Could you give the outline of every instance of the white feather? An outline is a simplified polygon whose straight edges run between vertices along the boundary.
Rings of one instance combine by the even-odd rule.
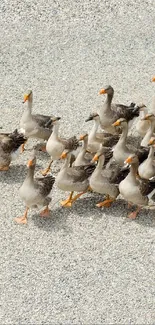
[[[11,153],[11,160],[16,160],[18,157],[21,151],[21,145],[17,150]]]
[[[26,129],[20,128],[19,132],[25,135],[26,131],[24,130]]]
[[[149,199],[151,199],[151,198],[154,194],[155,193],[155,189],[153,189],[153,190],[148,196]]]

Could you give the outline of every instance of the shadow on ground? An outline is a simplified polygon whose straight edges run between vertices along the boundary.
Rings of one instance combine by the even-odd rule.
[[[35,226],[39,228],[44,228],[44,230],[49,232],[52,231],[57,231],[61,229],[64,229],[66,233],[72,232],[72,230],[68,225],[66,225],[68,217],[73,215],[77,217],[82,219],[87,218],[93,218],[94,222],[102,217],[106,214],[107,219],[110,218],[122,218],[123,223],[135,222],[144,226],[149,227],[155,227],[155,218],[154,213],[147,210],[142,210],[135,220],[127,219],[128,214],[135,208],[128,210],[127,205],[124,201],[120,199],[113,203],[113,205],[109,208],[101,208],[96,207],[96,203],[103,201],[103,196],[96,195],[93,192],[92,197],[90,193],[90,195],[84,198],[82,198],[76,201],[71,208],[60,207],[62,206],[54,208],[55,203],[51,209],[51,216],[48,218],[41,218],[37,213],[31,217],[33,221]],[[118,205],[121,212],[118,216]]]
[[[24,179],[27,172],[27,166],[24,164],[17,164],[15,165],[11,165],[8,171],[0,172],[0,183],[12,184],[17,183],[23,182]]]

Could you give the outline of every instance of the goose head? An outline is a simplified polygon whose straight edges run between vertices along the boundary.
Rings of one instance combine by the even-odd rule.
[[[87,122],[93,120],[98,122],[99,120],[100,122],[100,118],[98,113],[91,113],[87,119],[84,121]]]
[[[28,93],[24,95],[23,103],[26,103],[24,102],[29,101],[31,104],[33,100],[33,94],[32,90],[30,90],[27,92]]]
[[[112,95],[114,94],[114,90],[112,86],[108,85],[106,86],[99,91],[99,95],[105,94]]]

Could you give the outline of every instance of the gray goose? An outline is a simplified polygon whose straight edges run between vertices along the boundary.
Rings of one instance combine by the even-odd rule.
[[[15,159],[19,153],[19,149],[26,140],[25,136],[17,131],[17,129],[13,131],[15,132],[9,133],[0,133],[0,171],[7,171],[9,168],[11,161]]]
[[[94,123],[92,128],[88,135],[88,145],[87,147],[88,151],[89,151],[95,154],[100,148],[100,144],[101,144],[106,147],[112,147],[116,144],[119,139],[119,135],[105,132],[98,132],[98,130],[100,123],[100,118],[98,113],[91,113],[87,119],[85,120],[86,122],[94,120],[93,121]]]
[[[137,209],[133,212],[128,215],[129,218],[134,219],[136,218],[138,214],[142,207],[146,207],[149,206],[149,199],[153,196],[155,188],[155,180],[144,180],[137,178],[138,169],[139,165],[139,161],[137,155],[133,154],[134,155],[130,155],[125,161],[125,164],[130,164],[130,171],[129,173],[124,180],[121,181],[119,185],[119,189],[120,193],[129,204],[133,204],[137,205]]]
[[[113,163],[112,165],[108,166],[107,167],[106,160],[107,152],[108,148],[104,147],[102,147],[95,155],[92,160],[94,162],[98,161],[96,168],[92,174],[89,181],[90,182],[90,186],[94,192],[96,192],[102,194],[106,194],[106,200],[97,204],[97,207],[110,207],[112,202],[116,199],[119,194],[118,184],[126,177],[129,171],[128,167],[122,169],[117,163]]]
[[[151,124],[150,125],[146,133],[141,142],[141,146],[147,147],[149,142],[155,131],[155,115],[153,113],[149,113],[151,114],[147,114],[144,118],[142,118],[143,121],[147,121]]]
[[[93,154],[89,153],[87,149],[88,145],[88,135],[87,133],[80,136],[80,141],[83,141],[81,150],[79,152],[73,163],[73,166],[77,166],[88,165],[91,161],[93,157]]]
[[[41,114],[32,114],[32,113],[33,93],[31,89],[28,93],[24,95],[24,99],[23,103],[27,102],[28,103],[26,108],[25,108],[20,121],[20,131],[28,138],[33,138],[37,139],[48,140],[52,132],[53,126],[51,120],[50,120],[51,116],[49,116]],[[50,123],[47,128],[47,123],[50,121]],[[24,146],[23,144],[22,151],[24,150]]]
[[[155,146],[155,138],[151,138],[149,142],[149,145],[150,149],[148,155],[148,157],[139,165],[138,172],[139,176],[144,179],[149,179],[155,176],[155,162],[154,158]]]
[[[70,165],[71,153],[67,150],[66,150],[61,154],[61,159],[65,159],[65,162],[61,169],[56,178],[56,184],[59,189],[63,191],[69,191],[70,193],[69,198],[61,202],[61,205],[65,207],[71,207],[73,202],[77,200],[80,196],[87,192],[90,189],[89,184],[89,178],[95,168],[95,164],[89,164],[85,166],[75,166],[69,167]],[[74,190],[76,192],[81,192],[73,197]]]
[[[69,151],[73,151],[77,149],[79,145],[79,140],[74,136],[67,139],[63,138],[59,136],[59,126],[60,128],[59,120],[62,118],[58,117],[54,118],[55,117],[51,117],[51,121],[53,125],[53,131],[48,140],[46,146],[46,150],[49,155],[50,155],[51,159],[47,167],[42,173],[43,176],[47,175],[47,174],[50,170],[52,162],[59,159],[62,153],[65,149],[68,149]]]
[[[118,126],[121,127],[122,131],[122,133],[119,140],[114,148],[113,152],[113,156],[117,163],[122,166],[124,165],[124,162],[127,157],[133,153],[136,153],[141,163],[146,159],[149,151],[149,148],[141,147],[139,143],[136,145],[139,147],[128,146],[128,125],[127,121],[123,118],[120,118],[114,123],[113,124],[114,127]],[[129,140],[135,143],[137,142],[137,138],[132,136],[133,137],[129,137]]]
[[[23,216],[18,218],[14,218],[15,222],[22,224],[26,224],[27,222],[28,210],[33,207],[37,208],[37,207],[41,206],[45,207],[43,211],[40,214],[40,216],[45,217],[49,216],[50,211],[48,206],[51,201],[51,199],[49,195],[52,189],[55,179],[52,175],[49,175],[45,177],[40,178],[36,177],[34,177],[35,168],[36,164],[36,149],[34,149],[32,153],[32,155],[29,161],[28,162],[28,170],[27,175],[22,185],[19,190],[20,197],[21,197],[25,204],[26,208],[25,212]]]
[[[139,116],[139,112],[141,108],[146,105],[141,104],[143,105],[138,107],[135,103],[131,103],[129,106],[120,104],[113,104],[112,102],[114,94],[114,90],[112,86],[108,85],[101,89],[99,93],[100,95],[105,94],[107,94],[106,100],[100,109],[99,113],[100,119],[100,123],[102,128],[112,133],[116,133],[116,131],[114,127],[112,127],[112,123],[114,123],[117,119],[121,118],[125,118],[128,122]]]

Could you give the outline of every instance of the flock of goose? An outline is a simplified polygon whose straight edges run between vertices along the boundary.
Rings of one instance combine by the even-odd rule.
[[[24,111],[20,121],[20,131],[16,130],[12,133],[0,133],[0,171],[7,171],[12,161],[19,152],[23,152],[25,144],[29,138],[33,138],[46,141],[44,146],[39,142],[32,148],[31,159],[27,162],[28,169],[26,177],[19,190],[20,197],[25,203],[26,209],[22,217],[15,218],[16,223],[26,224],[29,208],[42,206],[43,210],[41,211],[40,216],[45,217],[50,214],[49,205],[51,198],[49,195],[54,184],[63,191],[71,192],[69,197],[60,204],[65,207],[70,207],[80,196],[89,191],[99,193],[105,196],[102,202],[97,203],[97,207],[109,207],[115,201],[119,194],[127,201],[129,206],[136,205],[136,210],[128,215],[129,218],[135,219],[141,208],[150,208],[154,206],[151,202],[154,198],[155,186],[155,162],[154,158],[155,138],[155,116],[153,113],[149,114],[145,104],[139,105],[132,103],[128,106],[112,103],[114,93],[114,89],[109,85],[100,90],[99,95],[106,94],[106,98],[98,113],[91,113],[85,122],[93,121],[93,126],[90,132],[82,135],[78,138],[74,136],[68,139],[63,138],[59,135],[60,117],[37,114],[32,114],[33,93],[30,90],[24,97],[24,103],[27,102],[27,106]],[[49,163],[46,169],[42,171],[39,178],[34,176],[36,163],[37,150],[46,151],[50,159]],[[61,159],[65,161],[57,175],[56,178],[49,173],[51,168],[52,162]],[[132,122],[139,117],[136,126],[137,131],[141,137],[128,136]],[[102,132],[97,131],[100,126]],[[74,196],[74,192],[79,193]],[[155,81],[155,76],[152,80]]]

